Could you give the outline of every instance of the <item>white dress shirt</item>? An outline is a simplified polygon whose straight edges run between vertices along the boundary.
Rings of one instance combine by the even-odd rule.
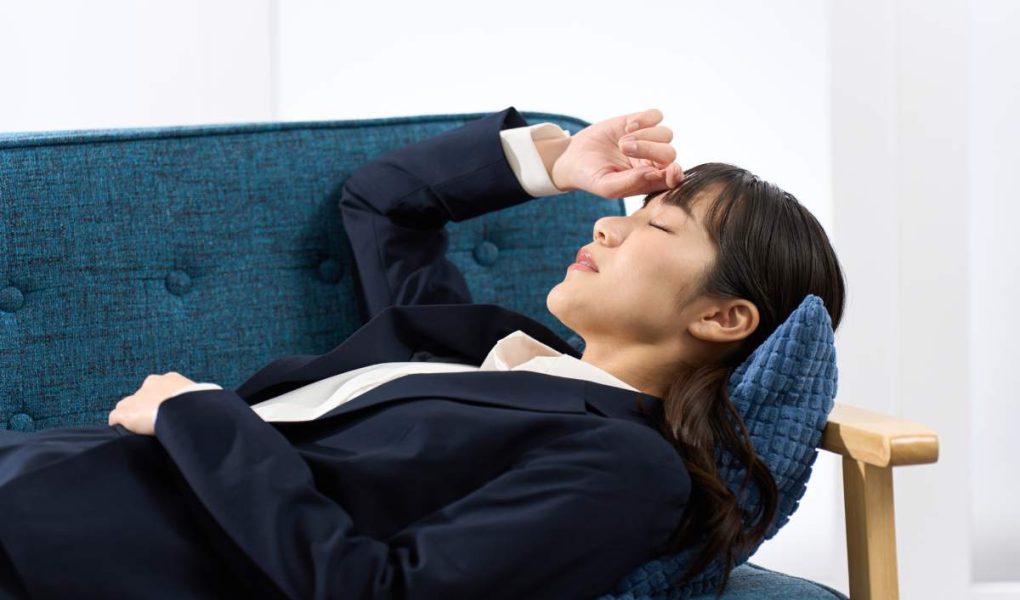
[[[266,421],[297,421],[312,420],[359,395],[400,376],[421,373],[490,370],[526,370],[593,381],[634,391],[639,391],[600,368],[555,350],[518,329],[496,342],[481,366],[432,362],[389,362],[366,366],[317,381],[253,405],[251,409]],[[508,162],[523,189],[534,198],[565,193],[555,187],[533,141],[569,137],[569,133],[553,123],[545,122],[527,126],[500,130],[501,143]],[[220,385],[208,382],[188,384],[167,398],[198,390],[223,389]]]
[[[408,374],[480,371],[529,371],[592,381],[636,391],[637,390],[604,370],[566,354],[561,353],[520,330],[516,331],[497,341],[480,366],[438,362],[386,362],[355,369],[320,380],[255,404],[251,407],[264,421],[305,421],[315,419],[344,403],[384,383]]]

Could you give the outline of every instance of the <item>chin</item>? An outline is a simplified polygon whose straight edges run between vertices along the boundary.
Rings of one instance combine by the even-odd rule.
[[[567,327],[576,332],[578,331],[577,313],[578,307],[571,302],[571,291],[563,286],[563,281],[550,289],[546,297],[546,306],[549,312]]]
[[[549,312],[558,318],[560,318],[556,308],[556,303],[554,299],[554,295],[556,294],[556,288],[560,285],[558,284],[551,289],[547,294],[545,302],[546,307]]]

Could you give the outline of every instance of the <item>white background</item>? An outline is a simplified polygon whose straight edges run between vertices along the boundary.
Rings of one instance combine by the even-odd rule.
[[[1012,420],[1020,417],[1017,398],[1018,325],[1010,309],[1020,292],[1017,195],[1020,128],[1019,3],[1008,0],[857,0],[560,2],[485,3],[443,0],[428,3],[240,0],[155,2],[50,0],[0,3],[0,132],[287,120],[343,119],[501,110],[506,107],[572,115],[591,122],[652,107],[662,109],[683,166],[717,159],[745,166],[796,195],[828,229],[846,270],[849,292],[846,316],[837,336],[840,372],[839,401],[874,408],[922,422],[940,433],[940,462],[895,471],[901,592],[904,598],[1020,598],[1020,516],[1016,457],[1020,447]],[[790,522],[752,558],[752,562],[848,591],[839,460],[822,453],[801,506]]]

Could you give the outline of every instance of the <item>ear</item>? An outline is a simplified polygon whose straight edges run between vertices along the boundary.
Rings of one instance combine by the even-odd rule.
[[[737,341],[745,338],[755,331],[759,323],[759,312],[754,304],[744,299],[736,299],[730,298],[715,302],[702,312],[688,327],[690,334],[699,340],[714,342],[726,342]]]

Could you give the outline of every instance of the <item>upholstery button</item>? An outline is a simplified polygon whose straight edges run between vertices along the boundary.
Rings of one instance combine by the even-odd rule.
[[[21,431],[34,431],[35,429],[33,420],[31,416],[25,413],[15,413],[10,417],[8,425],[8,430]]]
[[[15,287],[11,286],[0,290],[0,310],[8,312],[14,312],[23,305],[24,299],[22,292]]]
[[[340,280],[342,272],[342,267],[339,261],[333,258],[327,258],[320,263],[318,271],[321,278],[325,281],[331,283],[335,283]]]
[[[190,290],[191,286],[191,279],[187,274],[182,271],[173,270],[166,277],[166,286],[169,291],[174,294],[179,295],[183,294]]]
[[[495,244],[487,240],[483,240],[474,248],[473,255],[476,261],[480,264],[488,266],[494,263],[498,257],[499,249]]]

